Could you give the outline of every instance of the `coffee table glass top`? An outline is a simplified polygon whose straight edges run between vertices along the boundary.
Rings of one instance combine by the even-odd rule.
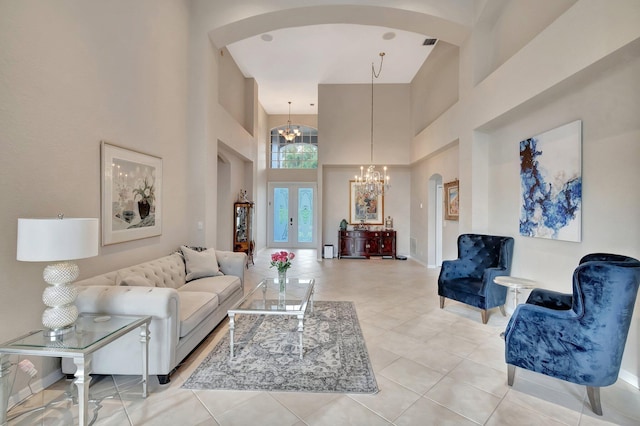
[[[281,314],[291,315],[298,313],[304,313],[313,293],[314,279],[287,278],[286,287],[285,291],[281,292],[278,279],[266,278],[259,282],[258,285],[232,308],[229,309],[229,313]]]
[[[75,331],[70,332],[57,338],[53,339],[44,335],[42,330],[33,331],[14,340],[2,344],[0,348],[9,350],[20,348],[29,348],[32,350],[36,350],[40,349],[45,350],[56,349],[60,350],[81,351],[94,344],[129,326],[133,325],[133,327],[141,325],[149,319],[145,317],[112,315],[84,314],[80,314],[75,325]]]

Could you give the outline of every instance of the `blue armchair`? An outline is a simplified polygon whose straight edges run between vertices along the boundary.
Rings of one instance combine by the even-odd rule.
[[[573,294],[566,294],[540,289],[533,290],[526,303],[517,307],[505,331],[505,359],[508,366],[508,384],[512,386],[516,367],[522,368],[581,385],[587,386],[587,392],[593,412],[601,416],[600,387],[613,384],[617,379],[640,281],[640,261],[621,255],[595,253],[583,257],[573,275]]]
[[[481,310],[482,321],[485,325],[488,319],[487,310],[498,307],[505,316],[504,305],[506,300],[507,288],[493,282],[495,277],[510,274],[514,242],[513,238],[509,237],[474,234],[463,234],[458,237],[458,259],[443,261],[438,281],[438,294],[440,298],[440,309],[444,308],[445,297],[476,307]]]

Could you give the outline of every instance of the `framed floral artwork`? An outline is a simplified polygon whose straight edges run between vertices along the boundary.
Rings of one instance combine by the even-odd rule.
[[[162,158],[135,151],[102,141],[101,146],[102,236],[102,246],[161,235],[162,231]]]
[[[382,225],[384,221],[384,195],[376,195],[369,193],[358,193],[355,180],[351,180],[349,184],[350,188],[349,195],[350,193],[350,205],[349,223],[352,224],[378,225]]]
[[[456,221],[459,219],[459,181],[455,180],[444,184],[444,206],[445,220],[449,220]]]

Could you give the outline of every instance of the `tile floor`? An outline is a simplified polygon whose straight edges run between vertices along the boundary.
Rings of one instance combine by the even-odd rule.
[[[479,311],[448,300],[443,311],[439,309],[436,288],[438,270],[428,269],[415,261],[336,259],[318,262],[315,250],[300,250],[288,275],[316,278],[316,300],[349,300],[355,303],[380,390],[377,395],[217,391],[199,391],[180,389],[182,384],[221,337],[229,331],[225,320],[184,363],[173,376],[170,384],[161,387],[154,376],[150,379],[150,396],[144,401],[140,396],[139,378],[123,376],[95,376],[91,385],[92,398],[101,404],[95,425],[435,425],[596,425],[609,424],[640,425],[640,391],[622,380],[600,392],[605,416],[599,418],[591,412],[584,388],[518,369],[513,388],[507,387],[503,340],[498,336],[508,321],[496,308],[486,326],[481,323]],[[68,425],[77,422],[77,407],[64,400],[43,410],[21,416],[11,421],[8,425]],[[13,412],[62,397],[70,382],[62,380],[30,399],[21,407],[14,407]],[[246,274],[247,288],[264,276],[274,276],[276,271],[269,269],[269,251],[262,251]]]

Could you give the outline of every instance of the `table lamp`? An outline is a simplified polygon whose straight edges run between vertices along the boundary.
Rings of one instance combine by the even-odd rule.
[[[74,329],[74,325],[78,315],[78,311],[75,302],[77,295],[77,288],[71,284],[79,276],[79,267],[70,260],[92,257],[98,254],[99,223],[97,218],[65,218],[60,214],[57,219],[53,218],[41,219],[18,219],[17,246],[17,260],[21,261],[42,262],[58,262],[45,267],[43,274],[44,281],[50,285],[43,292],[42,300],[47,307],[42,316],[45,336],[55,338],[63,335]]]

